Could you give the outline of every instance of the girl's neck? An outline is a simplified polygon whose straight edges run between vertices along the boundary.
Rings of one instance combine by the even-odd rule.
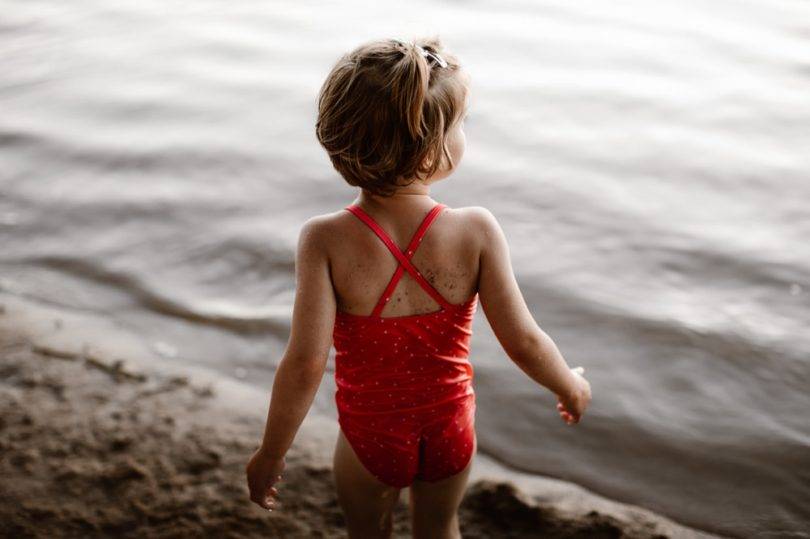
[[[428,201],[430,205],[436,204],[430,196],[430,186],[419,182],[415,182],[399,189],[391,196],[385,197],[373,194],[361,189],[361,191],[356,203],[371,208],[378,208],[401,209],[427,205]]]

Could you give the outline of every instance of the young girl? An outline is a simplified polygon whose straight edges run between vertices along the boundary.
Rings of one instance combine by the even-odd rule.
[[[473,369],[468,359],[471,322],[479,301],[504,351],[528,376],[557,395],[559,416],[570,425],[579,421],[591,398],[589,383],[582,377],[582,367],[570,370],[551,338],[538,327],[525,303],[513,274],[507,241],[495,217],[483,207],[450,208],[430,198],[430,186],[455,172],[466,146],[463,125],[467,110],[470,79],[453,56],[443,51],[438,37],[406,43],[394,39],[366,43],[340,58],[321,89],[316,133],[337,171],[350,184],[360,188],[359,196],[344,209],[309,219],[301,229],[296,258],[297,288],[288,345],[275,377],[263,443],[246,467],[252,500],[263,508],[273,510],[286,454],[320,384],[332,343],[336,350],[336,401],[340,427],[334,458],[334,479],[350,538],[390,537],[393,509],[402,488],[409,487],[414,537],[460,537],[457,515],[475,451]]]

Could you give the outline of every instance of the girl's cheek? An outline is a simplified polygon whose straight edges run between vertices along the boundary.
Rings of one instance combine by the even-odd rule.
[[[450,148],[451,154],[453,155],[453,159],[456,163],[460,160],[464,153],[466,146],[466,137],[462,129],[458,128],[456,131],[456,134],[451,141]]]

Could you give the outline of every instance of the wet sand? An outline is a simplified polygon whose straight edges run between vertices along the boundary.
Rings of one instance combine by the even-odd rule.
[[[335,426],[316,416],[308,416],[287,459],[287,474],[280,487],[280,508],[271,514],[249,502],[243,468],[262,434],[266,401],[256,402],[256,414],[238,413],[231,395],[203,377],[177,374],[170,369],[151,369],[127,359],[108,357],[88,346],[78,350],[55,346],[44,337],[42,318],[38,327],[17,306],[0,306],[0,432],[0,479],[0,534],[7,537],[123,536],[178,537],[201,536],[230,537],[346,537],[344,521],[335,496],[329,459]],[[577,506],[533,499],[510,482],[479,475],[471,482],[459,514],[464,538],[484,537],[688,537],[703,536],[644,510],[616,504],[621,510],[606,510],[604,505],[579,501]],[[407,493],[404,489],[395,513],[395,537],[409,537]],[[48,321],[55,335],[71,330],[71,322],[56,318]]]

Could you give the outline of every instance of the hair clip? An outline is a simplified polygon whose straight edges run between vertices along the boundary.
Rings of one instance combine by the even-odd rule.
[[[448,67],[447,62],[437,53],[429,51],[418,45],[415,46],[422,56],[426,58],[433,58],[440,66],[444,68]]]

